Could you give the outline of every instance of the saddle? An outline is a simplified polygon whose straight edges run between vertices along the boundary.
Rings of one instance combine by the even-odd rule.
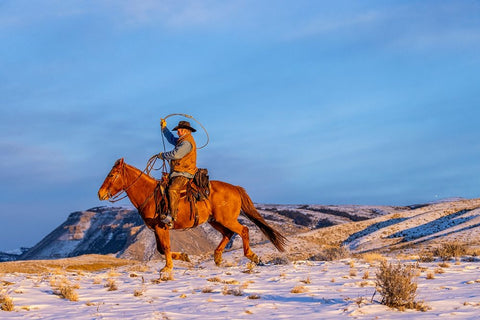
[[[196,206],[196,202],[207,200],[210,194],[210,184],[208,170],[201,168],[196,173],[192,179],[189,179],[185,189],[180,192],[180,199],[185,198],[190,204],[190,219],[195,220],[192,228],[198,226],[198,210]],[[168,211],[168,197],[166,192],[170,179],[168,173],[163,173],[162,177],[157,183],[154,193],[156,217]]]

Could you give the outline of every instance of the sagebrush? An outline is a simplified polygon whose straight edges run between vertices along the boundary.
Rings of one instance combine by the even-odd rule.
[[[5,311],[12,311],[14,310],[14,306],[13,299],[8,295],[9,294],[4,293],[0,294],[0,310]]]
[[[415,308],[418,306],[415,302],[417,286],[416,279],[416,268],[412,265],[403,265],[399,262],[395,264],[382,261],[376,274],[376,290],[382,295],[382,299],[381,303],[390,307],[402,309],[405,308]]]

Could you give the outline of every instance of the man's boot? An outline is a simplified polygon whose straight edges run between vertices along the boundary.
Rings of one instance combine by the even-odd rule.
[[[169,205],[170,215],[165,218],[167,219],[162,220],[169,228],[173,228],[173,223],[177,217],[178,207],[178,203],[180,199],[180,193],[187,183],[188,179],[181,176],[177,176],[172,179],[170,185],[168,189]]]

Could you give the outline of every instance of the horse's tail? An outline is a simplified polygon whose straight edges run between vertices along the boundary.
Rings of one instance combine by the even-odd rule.
[[[287,239],[279,232],[271,227],[267,223],[254,206],[252,200],[246,192],[242,187],[236,186],[239,192],[241,197],[241,209],[246,216],[253,222],[254,222],[273,244],[279,251],[285,251],[284,247],[287,241]]]

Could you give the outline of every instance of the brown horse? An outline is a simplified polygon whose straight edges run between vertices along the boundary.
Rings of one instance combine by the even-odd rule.
[[[219,181],[211,181],[211,187],[210,194],[207,200],[197,202],[198,218],[198,225],[207,222],[222,234],[223,238],[214,252],[214,260],[217,266],[221,264],[222,254],[231,237],[236,233],[240,235],[243,241],[244,255],[252,261],[257,264],[261,261],[256,254],[250,249],[248,228],[238,222],[238,217],[241,211],[253,222],[255,223],[279,251],[284,251],[286,238],[270,226],[257,211],[247,193],[243,188]],[[172,259],[189,261],[187,254],[176,252],[171,252],[169,230],[160,220],[156,212],[154,192],[159,181],[134,167],[125,163],[123,158],[116,161],[116,162],[97,193],[100,200],[108,200],[125,191],[132,204],[138,209],[139,213],[147,226],[154,230],[157,244],[157,250],[165,256],[166,263],[160,272],[161,279],[171,279],[173,266]],[[191,215],[190,203],[183,197],[179,202],[177,218],[174,223],[174,229],[184,229],[193,227],[196,223]],[[161,192],[165,195],[165,190],[161,188]]]

